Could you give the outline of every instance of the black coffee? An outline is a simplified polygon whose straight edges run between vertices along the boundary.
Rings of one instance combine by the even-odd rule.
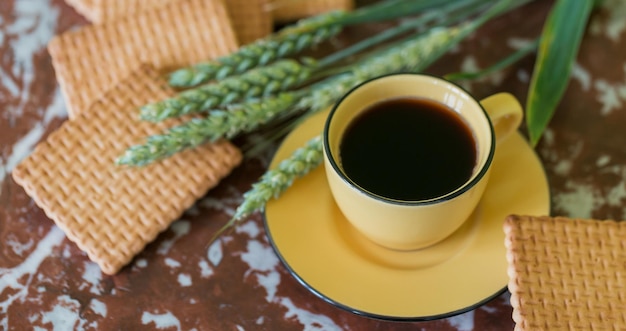
[[[459,187],[468,180],[472,173],[476,162],[476,145],[471,131],[463,119],[455,112],[443,104],[429,99],[404,97],[386,100],[371,106],[354,119],[345,132],[340,145],[340,156],[342,165],[348,177],[364,189],[381,196],[399,200],[424,200],[444,195]]]

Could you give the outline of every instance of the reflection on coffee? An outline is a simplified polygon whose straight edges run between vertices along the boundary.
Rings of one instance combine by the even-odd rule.
[[[383,197],[406,201],[426,200],[444,195],[460,187],[471,177],[476,161],[476,144],[470,128],[458,114],[443,104],[426,98],[402,97],[385,100],[370,106],[358,115],[350,124],[343,135],[340,146],[340,162],[347,176],[363,189]]]

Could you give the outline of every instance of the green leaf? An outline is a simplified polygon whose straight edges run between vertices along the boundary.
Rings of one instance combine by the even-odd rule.
[[[551,10],[543,28],[537,58],[533,72],[526,104],[526,121],[531,144],[535,146],[541,137],[565,91],[570,79],[571,69],[576,58],[588,19],[594,5],[594,1],[588,0],[558,0]]]

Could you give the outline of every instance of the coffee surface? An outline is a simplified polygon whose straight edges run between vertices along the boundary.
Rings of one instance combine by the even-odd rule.
[[[349,125],[342,138],[340,145],[340,161],[347,176],[358,185],[369,192],[388,198],[406,201],[414,201],[435,198],[451,192],[462,185],[471,177],[476,161],[476,145],[471,130],[462,118],[454,111],[445,105],[433,100],[423,98],[403,97],[385,100],[370,106],[359,114]]]

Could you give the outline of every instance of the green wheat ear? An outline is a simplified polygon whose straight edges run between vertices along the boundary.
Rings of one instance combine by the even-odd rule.
[[[227,229],[231,227],[237,222],[241,220],[255,212],[264,208],[265,204],[273,198],[277,198],[288,188],[292,185],[295,180],[307,174],[320,165],[323,161],[322,142],[322,136],[316,136],[308,141],[304,146],[299,148],[287,158],[282,161],[276,168],[268,171],[261,177],[259,181],[253,184],[252,188],[243,195],[244,201],[236,210],[231,220],[220,229],[214,236],[212,241]]]
[[[182,92],[171,98],[143,106],[140,113],[141,119],[156,122],[169,118],[207,111],[222,106],[257,97],[269,96],[275,93],[285,91],[295,86],[302,84],[311,77],[317,67],[315,59],[306,59],[306,65],[294,60],[281,60],[264,67],[253,69],[238,76],[229,77],[215,83],[201,86]]]
[[[144,144],[132,146],[120,157],[116,161],[117,165],[143,166],[186,149],[195,147],[205,143],[225,138],[232,138],[242,132],[248,132],[253,130],[273,119],[277,114],[284,113],[293,106],[298,98],[299,94],[295,92],[286,92],[278,95],[260,100],[254,99],[242,104],[231,105],[225,110],[212,110],[206,118],[194,118],[180,125],[171,128],[162,134],[149,136]]]
[[[219,80],[234,75],[240,74],[256,67],[266,65],[278,59],[293,55],[329,39],[341,32],[342,27],[338,22],[348,14],[342,11],[336,11],[300,21],[297,25],[285,29],[273,35],[242,47],[231,54],[212,61],[200,63],[189,67],[180,69],[170,74],[169,79],[169,84],[174,87],[191,87],[214,80]]]

